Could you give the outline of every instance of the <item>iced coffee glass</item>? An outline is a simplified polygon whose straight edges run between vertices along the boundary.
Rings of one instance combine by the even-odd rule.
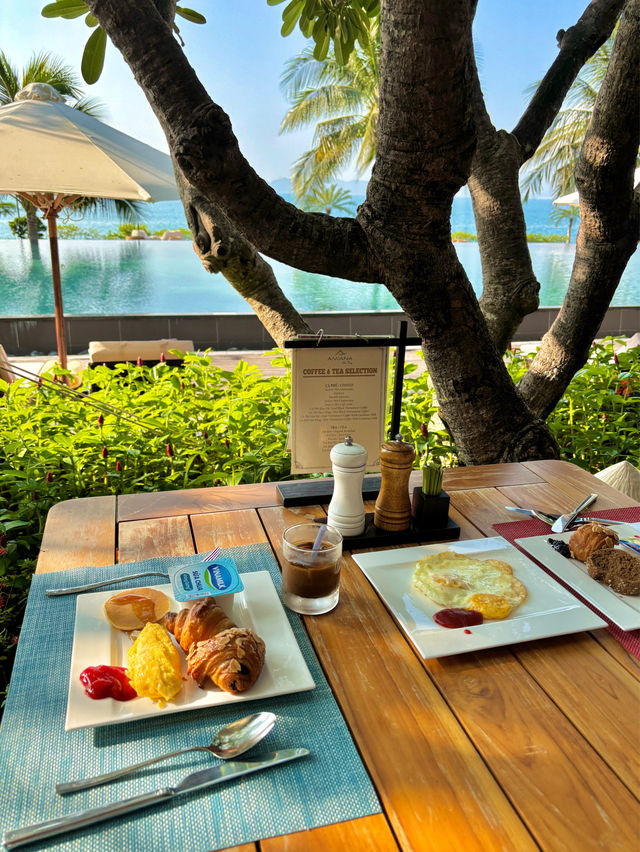
[[[330,526],[305,523],[289,527],[283,533],[282,601],[289,609],[302,614],[311,615],[322,614],[330,611],[337,605],[339,597],[340,566],[342,551],[342,535]]]

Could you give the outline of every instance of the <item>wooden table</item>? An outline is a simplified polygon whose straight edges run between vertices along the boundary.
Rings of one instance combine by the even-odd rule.
[[[638,802],[638,738],[640,666],[605,629],[441,659],[421,660],[348,553],[342,575],[340,604],[330,615],[304,618],[305,627],[380,798],[383,814],[259,842],[261,852],[355,850],[518,850],[637,850],[640,813]],[[289,525],[325,514],[321,506],[279,507],[274,484],[266,484],[81,499],[60,503],[49,512],[37,571],[43,572],[207,551],[215,544],[224,547],[268,541],[279,560],[281,532]],[[451,495],[451,516],[461,527],[461,539],[494,535],[492,524],[516,519],[503,505],[541,506],[550,511],[568,511],[589,491],[600,494],[594,509],[639,505],[566,461],[537,462],[463,468],[447,471],[444,486]],[[257,845],[235,847],[243,852],[256,852]]]

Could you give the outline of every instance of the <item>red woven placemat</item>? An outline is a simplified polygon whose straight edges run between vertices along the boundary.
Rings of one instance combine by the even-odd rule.
[[[624,631],[614,624],[597,608],[583,598],[572,588],[565,583],[552,572],[532,557],[529,553],[524,553],[528,558],[533,560],[547,573],[582,602],[606,621],[609,633],[632,655],[640,660],[640,629]],[[493,529],[510,543],[518,547],[515,543],[516,539],[545,535],[553,537],[548,525],[536,519],[494,524]],[[591,512],[589,516],[606,518],[633,523],[640,523],[640,506]]]

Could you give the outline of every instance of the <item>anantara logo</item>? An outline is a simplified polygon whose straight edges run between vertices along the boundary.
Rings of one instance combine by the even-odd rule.
[[[353,359],[352,355],[348,351],[342,350],[338,350],[333,354],[329,355],[327,360],[332,361],[338,361],[344,363],[352,363]]]

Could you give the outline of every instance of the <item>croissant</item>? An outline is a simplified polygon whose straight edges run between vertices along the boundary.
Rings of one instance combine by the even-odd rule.
[[[596,522],[591,522],[581,527],[573,533],[569,540],[568,544],[572,557],[584,562],[594,553],[602,548],[609,548],[613,549],[618,542],[618,535],[612,530]]]
[[[197,601],[191,608],[182,609],[178,612],[168,612],[160,621],[175,637],[184,651],[188,652],[193,644],[208,639],[223,631],[236,626],[227,616],[212,596]]]
[[[250,688],[257,680],[263,667],[265,656],[265,643],[251,629],[232,627],[221,632],[212,638],[194,644],[187,657],[187,672],[200,686],[208,676],[215,685],[229,693],[240,693]]]

